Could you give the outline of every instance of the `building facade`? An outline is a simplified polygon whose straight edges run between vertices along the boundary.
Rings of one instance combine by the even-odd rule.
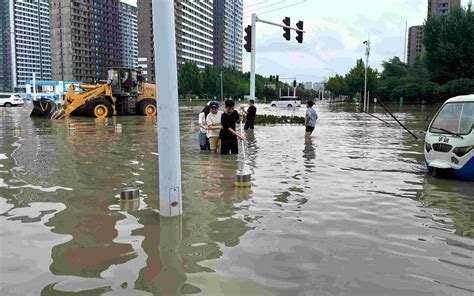
[[[231,68],[235,70],[242,71],[242,50],[243,44],[242,40],[243,24],[243,0],[223,0],[221,1],[214,1],[214,53],[213,57],[215,66],[226,67]]]
[[[32,0],[28,1],[12,0],[7,1],[1,0],[0,7],[0,13],[2,17],[0,20],[0,24],[2,31],[2,38],[0,45],[0,52],[3,68],[0,72],[0,89],[9,90],[16,88],[24,88],[27,79],[31,79],[34,72],[38,80],[51,80],[51,57],[50,42],[49,19],[49,5],[48,0]]]
[[[177,62],[178,66],[186,62],[194,62],[198,67],[202,68],[208,65],[213,65],[213,55],[214,51],[213,34],[213,0],[194,1],[186,0],[174,0],[175,12],[175,24],[176,40]],[[152,6],[152,0],[137,0],[139,18],[138,21],[138,46],[140,65],[147,63],[145,78],[150,82],[155,82],[153,31]]]
[[[451,9],[459,8],[460,6],[460,0],[428,0],[428,17],[433,16],[441,16],[447,14],[448,14]]]
[[[120,52],[121,58],[121,67],[133,68],[137,67],[138,63],[138,37],[137,14],[137,7],[126,4],[127,3],[120,2],[119,7],[119,19],[120,33],[119,40],[121,48]]]
[[[423,38],[424,27],[422,24],[417,26],[413,26],[409,28],[408,40],[407,51],[407,63],[411,65],[415,62],[417,56],[418,56],[426,52],[422,42]],[[427,17],[438,16],[442,16],[448,14],[451,9],[460,8],[460,0],[428,0]]]
[[[106,78],[108,68],[121,65],[121,51],[119,34],[120,30],[119,21],[119,0],[50,0],[51,40],[51,48],[54,59],[52,65],[52,75],[54,80],[93,82]]]
[[[12,19],[10,9],[10,4],[11,0],[0,0],[0,63],[3,67],[0,67],[0,92],[9,92],[13,90],[12,73],[12,40],[14,40],[13,35],[13,24],[11,24]]]

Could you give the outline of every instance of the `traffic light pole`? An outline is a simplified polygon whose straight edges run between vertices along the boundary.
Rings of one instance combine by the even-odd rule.
[[[251,45],[251,65],[250,86],[250,98],[251,100],[255,100],[255,69],[256,49],[255,43],[256,39],[256,29],[257,15],[254,13],[252,13],[252,17],[251,24],[252,22]]]
[[[255,13],[252,13],[252,17],[251,24],[252,22],[251,45],[251,60],[250,71],[251,69],[250,76],[250,99],[255,99],[255,71],[256,49],[256,23],[259,22],[268,24],[280,27],[285,28],[299,32],[305,33],[305,31],[298,28],[295,28],[268,21],[261,19],[259,19]]]

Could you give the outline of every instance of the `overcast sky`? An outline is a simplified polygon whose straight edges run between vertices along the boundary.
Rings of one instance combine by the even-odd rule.
[[[381,63],[395,56],[400,57],[403,61],[405,29],[405,22],[410,26],[423,24],[427,14],[427,0],[290,0],[244,0],[244,27],[250,24],[250,14],[256,12],[259,18],[281,24],[285,16],[289,16],[293,27],[299,19],[303,21],[305,31],[303,44],[299,44],[295,39],[296,34],[292,32],[291,41],[286,41],[282,35],[284,29],[263,23],[257,23],[256,62],[256,72],[265,76],[276,75],[283,77],[294,77],[299,81],[319,81],[334,74],[345,74],[354,66],[357,59],[365,57],[365,46],[362,42],[370,36],[371,48],[369,60],[369,66],[382,70]],[[249,71],[250,55],[244,50],[243,56],[244,64],[244,71]],[[470,0],[461,0],[461,5],[466,6]],[[135,0],[126,0],[125,2],[137,5]]]

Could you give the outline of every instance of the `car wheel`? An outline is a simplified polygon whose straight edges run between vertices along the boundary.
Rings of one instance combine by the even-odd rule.
[[[293,107],[292,104],[288,104],[287,106],[288,108],[292,108]]]
[[[276,107],[276,105],[274,104],[272,104],[271,107]]]
[[[5,102],[4,107],[9,107],[7,108],[12,107],[12,104],[10,103],[6,103]]]

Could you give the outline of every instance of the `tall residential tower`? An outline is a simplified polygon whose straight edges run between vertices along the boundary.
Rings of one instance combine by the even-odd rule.
[[[58,80],[91,82],[105,78],[109,67],[117,66],[121,64],[119,30],[119,0],[50,0],[51,34],[51,50],[54,57],[52,65],[53,79]]]
[[[119,39],[121,50],[120,49],[121,63],[121,67],[133,68],[137,67],[138,63],[138,38],[137,15],[137,7],[126,4],[127,3],[120,2],[119,11],[119,17],[120,35]]]
[[[413,26],[409,28],[408,44],[407,53],[407,63],[411,65],[415,62],[416,57],[424,53],[425,49],[423,43],[422,43],[424,31],[424,25],[419,25],[417,26]],[[427,17],[438,16],[442,16],[448,14],[451,9],[460,8],[460,0],[428,0]]]
[[[214,65],[218,66],[231,68],[240,71],[242,70],[242,45],[243,19],[243,0],[220,0],[222,1],[214,1]]]
[[[198,67],[202,68],[207,65],[213,65],[213,55],[214,51],[213,36],[213,21],[214,17],[213,10],[213,0],[192,1],[186,0],[175,0],[175,24],[177,59],[178,66],[187,61],[194,62]],[[152,0],[137,0],[139,14],[138,25],[139,57],[139,65],[144,66],[146,72],[145,76],[150,82],[155,82],[154,65],[153,32],[152,7]]]
[[[2,64],[2,70],[0,70],[0,89],[7,90],[24,87],[26,80],[31,78],[35,72],[37,80],[51,80],[51,58],[50,41],[49,18],[49,5],[48,0],[31,0],[27,1],[15,0],[0,0],[0,27],[1,31],[0,52],[0,56]]]

